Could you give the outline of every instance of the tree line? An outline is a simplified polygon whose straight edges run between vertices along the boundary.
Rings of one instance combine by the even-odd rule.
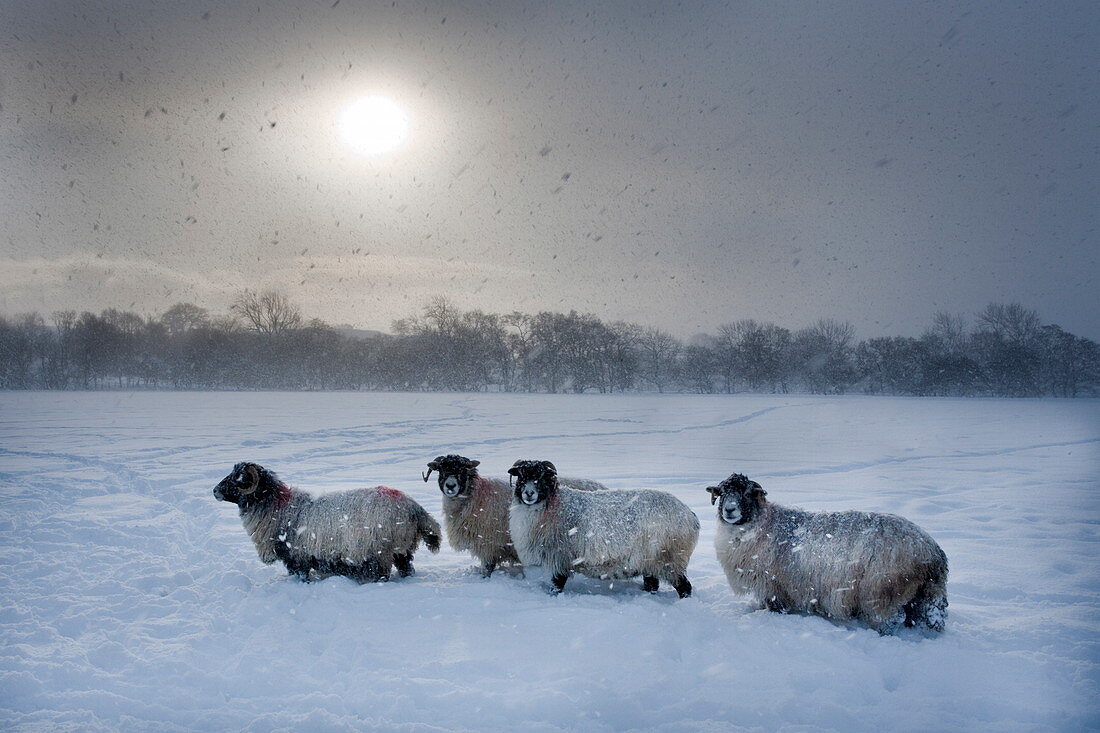
[[[0,389],[241,389],[552,392],[788,392],[958,396],[1069,397],[1100,395],[1100,348],[1097,343],[1042,322],[1037,313],[1018,304],[990,304],[968,324],[961,316],[939,313],[920,337],[879,337],[856,341],[853,325],[827,318],[795,331],[771,323],[740,319],[721,326],[716,333],[681,340],[662,330],[619,321],[607,323],[592,314],[550,312],[497,314],[459,309],[445,299],[435,299],[416,314],[394,322],[391,334],[342,331],[317,319],[307,320],[283,293],[243,291],[226,314],[216,315],[194,304],[180,302],[154,318],[109,308],[101,313],[57,311],[47,319],[36,313],[0,319]]]

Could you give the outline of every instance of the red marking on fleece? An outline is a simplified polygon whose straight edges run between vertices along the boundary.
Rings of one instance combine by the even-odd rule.
[[[474,484],[472,492],[474,499],[475,507],[479,507],[483,505],[490,496],[491,489],[488,481],[479,475],[474,478]]]
[[[405,496],[403,492],[386,486],[380,486],[376,489],[380,495],[393,500],[404,500]]]
[[[286,507],[290,503],[292,495],[292,489],[287,484],[280,482],[277,491],[277,508],[281,509]]]

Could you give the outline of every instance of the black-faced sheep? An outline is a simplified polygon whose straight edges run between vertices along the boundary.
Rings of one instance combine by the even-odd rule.
[[[272,472],[255,463],[241,462],[213,489],[215,498],[237,504],[244,527],[251,537],[262,561],[269,564],[281,559],[290,574],[304,581],[317,577],[343,575],[362,583],[387,579],[394,565],[402,577],[413,574],[413,555],[421,539],[432,552],[438,552],[440,544],[440,525],[415,501],[402,492],[386,487],[369,488],[338,492],[313,497],[298,489],[289,487]]]
[[[930,536],[913,523],[896,515],[861,512],[815,513],[768,503],[762,486],[741,474],[733,474],[717,486],[707,487],[713,503],[717,503],[718,523],[715,540],[718,559],[734,592],[755,595],[768,610],[814,614],[841,621],[855,619],[886,635],[902,626],[924,626],[935,631],[943,631],[946,619],[948,562],[944,552]]]
[[[556,467],[548,461],[521,461],[516,462],[508,471],[516,480],[510,512],[510,529],[517,553],[525,565],[542,565],[551,573],[554,592],[561,592],[571,573],[576,572],[595,578],[625,578],[643,576],[643,591],[656,592],[660,579],[672,585],[681,598],[690,596],[692,588],[685,575],[689,559],[698,541],[699,523],[694,513],[678,499],[664,492],[648,490],[579,491],[559,484]]]
[[[512,495],[510,483],[502,479],[482,477],[478,471],[479,461],[452,454],[437,457],[427,464],[428,471],[423,474],[424,482],[428,481],[433,471],[437,472],[438,485],[443,495],[442,503],[444,523],[450,545],[457,551],[469,550],[482,564],[483,574],[488,577],[501,564],[518,566],[520,562],[509,532],[509,511]],[[601,490],[607,488],[600,483],[584,479],[561,477],[561,483],[582,490]]]

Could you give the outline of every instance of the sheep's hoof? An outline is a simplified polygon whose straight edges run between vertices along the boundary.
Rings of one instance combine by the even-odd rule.
[[[406,555],[394,555],[394,563],[400,577],[407,577],[415,574],[415,570],[412,563],[412,556],[411,553]]]
[[[659,587],[659,582],[658,578],[649,576],[643,576],[642,591],[647,592],[654,593],[658,591]]]
[[[564,588],[566,582],[568,578],[567,574],[553,575],[551,583],[550,594],[555,595],[560,594]]]
[[[674,584],[674,588],[681,599],[689,597],[692,593],[692,586],[685,576],[680,576]]]

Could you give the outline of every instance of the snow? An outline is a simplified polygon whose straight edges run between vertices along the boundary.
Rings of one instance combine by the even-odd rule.
[[[855,730],[1015,730],[1100,728],[1100,544],[1100,402],[1093,400],[974,400],[792,396],[173,393],[0,393],[0,728],[34,730],[510,730],[701,730],[801,728]],[[439,519],[442,494],[419,476],[429,459],[452,451],[481,460],[484,474],[502,476],[516,458],[551,459],[564,474],[600,479],[612,488],[655,488],[673,492],[699,515],[703,530],[688,572],[695,595],[680,602],[671,589],[645,595],[639,582],[572,578],[559,597],[545,593],[546,576],[481,578],[465,552],[417,553],[415,577],[363,587],[339,577],[308,585],[290,580],[280,566],[261,565],[232,505],[214,500],[211,489],[239,460],[256,460],[290,483],[315,492],[384,484],[407,491]],[[763,484],[771,501],[811,509],[900,513],[931,533],[951,562],[947,631],[937,638],[906,630],[894,638],[816,618],[763,613],[732,593],[713,553],[715,511],[705,490],[736,470]]]

